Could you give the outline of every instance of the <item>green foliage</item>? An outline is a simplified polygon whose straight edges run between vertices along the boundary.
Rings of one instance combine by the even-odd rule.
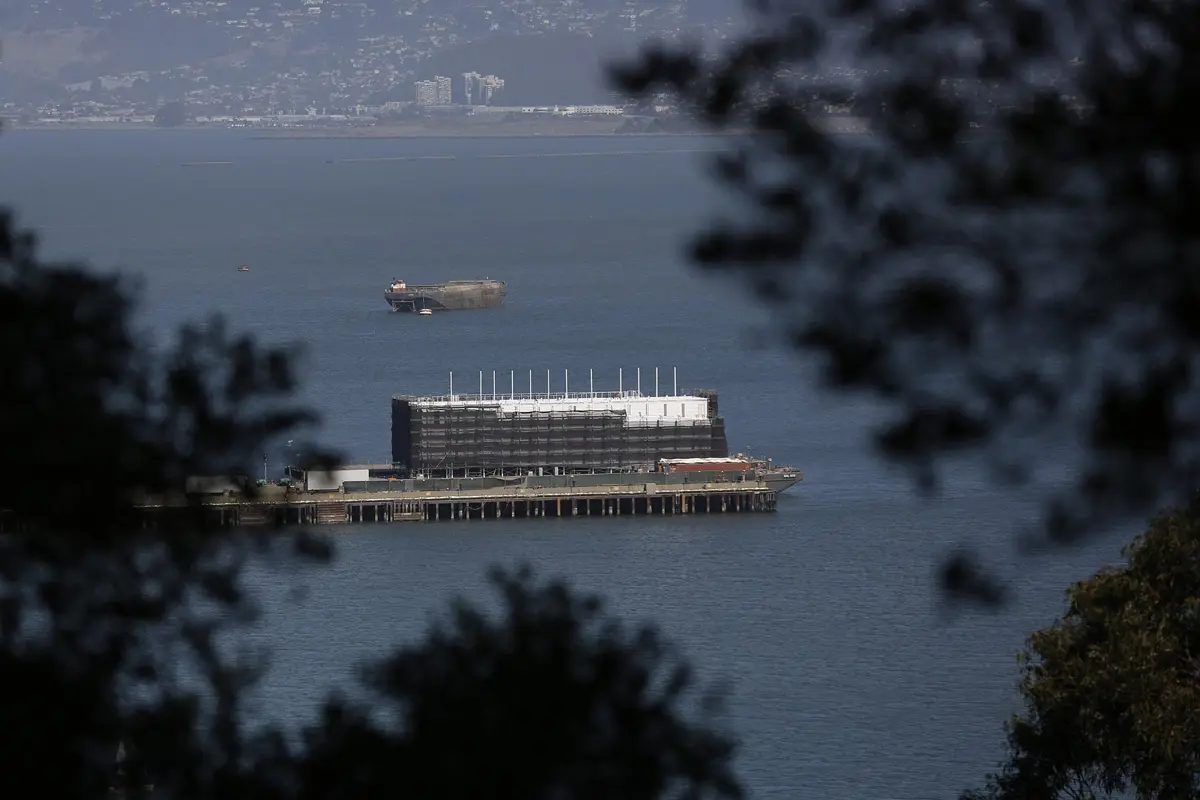
[[[1019,687],[1026,710],[1009,725],[1010,758],[1000,773],[991,777],[985,790],[963,798],[1065,798],[1098,797],[1125,791],[1142,800],[1196,797],[1200,790],[1200,683],[1196,682],[1200,646],[1200,497],[1198,493],[1188,506],[1157,517],[1125,550],[1126,566],[1105,570],[1070,587],[1067,612],[1057,624],[1031,635],[1022,663]]]
[[[1081,445],[1077,461],[1059,464],[1078,478],[1068,490],[1046,489],[1045,530],[1053,542],[1070,542],[1104,525],[1186,497],[1200,468],[1195,354],[1200,337],[1200,227],[1191,216],[1200,182],[1195,96],[1200,84],[1200,4],[1190,2],[1051,3],[832,0],[802,6],[754,3],[750,33],[707,54],[684,46],[649,46],[638,61],[613,70],[616,82],[634,99],[665,90],[712,128],[750,132],[716,164],[719,179],[744,199],[750,222],[716,222],[692,247],[696,262],[741,280],[779,314],[792,344],[822,362],[826,385],[837,391],[869,393],[895,413],[876,438],[881,455],[910,467],[923,488],[936,489],[940,458],[959,453],[982,454],[1005,485],[1040,481],[1045,449],[1067,438]],[[815,96],[849,103],[869,126],[869,138],[825,131]],[[971,591],[968,557],[957,562],[960,588]]]

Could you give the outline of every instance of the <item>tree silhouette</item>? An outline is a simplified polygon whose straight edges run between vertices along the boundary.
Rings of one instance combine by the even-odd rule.
[[[1200,250],[1192,203],[1200,174],[1198,119],[1190,109],[1200,81],[1198,4],[1154,0],[1036,5],[1010,0],[975,2],[833,0],[799,7],[756,2],[752,12],[753,32],[709,55],[685,46],[650,45],[636,62],[614,66],[614,80],[634,98],[665,89],[707,125],[750,134],[716,163],[719,179],[743,195],[751,222],[718,222],[693,244],[696,261],[741,280],[780,313],[793,346],[819,357],[828,388],[871,394],[895,413],[875,439],[884,457],[911,467],[922,488],[934,490],[945,456],[984,454],[995,478],[1007,484],[1042,484],[1045,530],[1022,538],[1026,544],[1070,542],[1111,523],[1188,496],[1200,468],[1195,352],[1200,333]],[[823,133],[814,96],[846,98],[869,123],[869,138]],[[967,554],[947,563],[944,583],[994,602],[1000,594]],[[1036,468],[1047,464],[1044,448],[1062,440],[1078,446],[1076,455],[1052,460],[1076,475],[1065,489]]]
[[[198,508],[185,508],[158,532],[146,530],[134,504],[147,495],[177,493],[190,475],[243,474],[268,442],[283,436],[298,437],[316,418],[285,403],[294,386],[289,350],[258,348],[250,338],[229,336],[218,319],[183,330],[176,348],[158,349],[134,333],[130,319],[137,293],[132,285],[70,265],[48,266],[36,262],[33,236],[16,230],[7,215],[0,219],[0,349],[6,360],[0,375],[0,438],[10,456],[0,464],[0,500],[4,529],[0,544],[0,760],[10,781],[82,797],[106,791],[120,740],[156,769],[187,775],[198,793],[208,779],[203,771],[242,744],[235,732],[238,690],[252,675],[252,664],[227,664],[214,645],[218,631],[251,620],[255,611],[238,584],[241,565],[253,553],[281,555],[284,549],[319,558],[328,552],[321,541],[308,536],[282,537],[237,535],[206,530]],[[212,702],[205,708],[180,680],[181,659],[206,678]],[[313,443],[314,464],[333,459]]]
[[[1010,757],[982,791],[963,794],[963,800],[1015,800],[1029,798],[1084,798],[1126,794],[1139,798],[1191,798],[1200,792],[1196,777],[1200,772],[1200,691],[1195,680],[1196,618],[1200,595],[1200,498],[1197,494],[1187,506],[1160,515],[1125,549],[1127,564],[1119,569],[1107,569],[1070,587],[1068,609],[1057,623],[1032,635],[1022,655],[1019,687],[1027,708],[1008,725]]]
[[[328,798],[351,790],[357,796],[394,796],[405,794],[431,798],[494,797],[551,798],[740,798],[742,791],[731,770],[732,742],[709,728],[687,722],[679,706],[690,683],[689,671],[652,627],[630,632],[604,614],[598,597],[573,594],[561,581],[538,586],[527,567],[512,575],[496,569],[491,576],[504,601],[504,615],[494,621],[460,600],[453,609],[452,624],[435,626],[420,644],[396,653],[365,671],[375,699],[370,708],[330,702],[319,728],[310,732],[300,775],[304,798]],[[395,724],[385,729],[369,719],[370,710],[390,710]],[[719,694],[702,697],[709,712],[720,709]]]
[[[216,635],[256,620],[256,609],[241,585],[240,570],[250,557],[328,557],[329,542],[299,533],[209,530],[197,504],[145,528],[138,501],[182,490],[188,476],[250,474],[261,452],[274,440],[297,438],[317,420],[291,403],[294,352],[230,335],[219,318],[183,329],[175,348],[157,347],[130,326],[136,287],[74,266],[38,264],[32,236],[15,230],[7,215],[0,225],[0,435],[10,457],[0,462],[0,764],[7,781],[56,796],[105,797],[114,782],[135,797],[152,781],[156,793],[189,798],[319,799],[369,795],[575,797],[740,797],[729,739],[685,718],[681,705],[688,673],[651,629],[631,635],[602,613],[598,599],[574,595],[562,582],[538,587],[528,571],[495,575],[508,612],[496,622],[459,603],[452,628],[440,628],[367,672],[378,706],[394,710],[398,726],[378,721],[366,710],[332,698],[299,747],[272,728],[250,737],[243,728],[242,698],[263,672],[261,653],[222,656]],[[330,467],[335,455],[311,442],[309,466]],[[113,770],[119,748],[125,752],[123,776]]]

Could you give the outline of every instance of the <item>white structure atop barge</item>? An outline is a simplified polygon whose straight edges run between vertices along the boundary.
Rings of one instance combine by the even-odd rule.
[[[676,384],[670,394],[659,395],[657,384],[653,396],[641,393],[639,375],[638,388],[626,391],[623,387],[611,392],[582,391],[569,392],[569,374],[564,374],[564,391],[556,393],[549,389],[551,373],[547,372],[547,392],[533,392],[533,372],[529,372],[529,392],[515,393],[515,371],[510,371],[510,385],[507,391],[497,391],[496,372],[492,372],[492,392],[484,393],[483,375],[480,371],[480,392],[471,394],[455,394],[453,372],[450,378],[450,393],[446,395],[410,398],[411,405],[424,409],[457,409],[483,407],[494,409],[501,415],[575,414],[592,414],[613,413],[622,414],[626,425],[689,424],[708,424],[710,417],[710,396],[702,394],[680,394]]]

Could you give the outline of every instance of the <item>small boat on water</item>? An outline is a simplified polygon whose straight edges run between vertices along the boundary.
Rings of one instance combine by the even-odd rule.
[[[248,272],[250,271],[250,267],[248,265],[242,264],[237,269],[237,271],[242,272]]]
[[[432,315],[433,311],[429,308],[421,308],[418,312],[419,315]]]

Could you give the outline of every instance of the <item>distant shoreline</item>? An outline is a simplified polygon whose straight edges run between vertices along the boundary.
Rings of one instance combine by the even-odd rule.
[[[538,138],[630,138],[709,137],[728,135],[732,132],[725,131],[667,132],[566,132],[458,131],[436,132],[421,131],[403,132],[371,132],[355,133],[349,132],[295,131],[297,132],[263,133],[245,136],[247,139],[260,140],[343,139],[378,140],[421,139],[465,139]]]
[[[203,125],[163,127],[140,123],[64,123],[19,125],[6,121],[1,131],[45,133],[71,131],[103,132],[108,131],[132,132],[165,131],[237,133],[250,140],[306,140],[323,139],[393,140],[539,138],[635,138],[714,137],[736,135],[742,131],[685,130],[673,131],[614,131],[611,122],[600,123],[588,120],[545,125],[525,125],[506,123],[437,127],[398,125],[379,125],[368,127],[291,128],[287,129],[218,127]],[[867,129],[865,120],[853,117],[831,117],[818,120],[828,133],[861,133]]]
[[[296,128],[284,129],[219,127],[200,125],[161,127],[140,124],[104,123],[26,125],[4,124],[2,131],[39,132],[86,131],[91,132],[117,131],[124,132],[202,132],[240,134],[245,138],[254,140],[281,139],[372,139],[505,138],[629,137],[714,136],[723,133],[705,130],[689,131],[615,131],[607,128],[595,130],[515,130],[506,126],[481,126],[471,129],[410,128],[386,126],[375,126],[367,128]]]

